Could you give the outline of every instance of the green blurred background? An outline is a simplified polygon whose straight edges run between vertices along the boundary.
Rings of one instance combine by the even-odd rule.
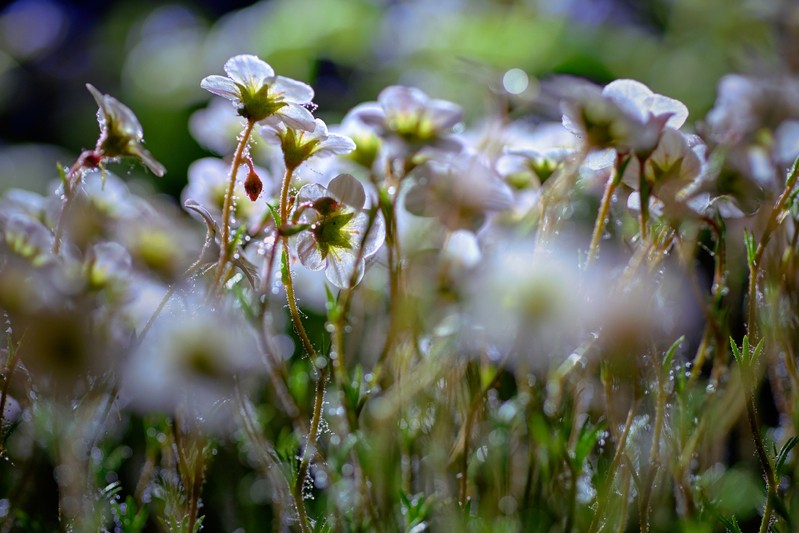
[[[333,123],[358,102],[374,99],[382,87],[393,83],[414,84],[437,96],[463,104],[470,123],[504,103],[523,116],[537,94],[538,81],[553,73],[571,73],[602,82],[622,77],[637,78],[658,92],[685,101],[692,113],[690,121],[700,120],[714,102],[717,80],[727,72],[774,74],[799,68],[799,5],[793,0],[529,0],[521,2],[481,0],[398,1],[380,0],[270,0],[251,4],[232,2],[163,3],[135,1],[72,3],[49,0],[19,0],[0,10],[0,188],[19,186],[42,191],[55,175],[54,162],[70,163],[81,149],[92,147],[97,136],[96,105],[83,85],[88,81],[132,107],[142,121],[149,150],[168,167],[168,174],[156,187],[174,196],[184,187],[189,162],[208,154],[190,136],[187,122],[193,112],[206,106],[211,96],[198,86],[205,75],[221,72],[226,58],[238,53],[256,53],[271,63],[279,74],[307,81],[316,88],[317,115]],[[117,172],[143,176],[142,170],[130,163]],[[511,69],[522,69],[530,78],[513,71],[516,78],[504,76]],[[502,87],[515,80],[512,95]]]

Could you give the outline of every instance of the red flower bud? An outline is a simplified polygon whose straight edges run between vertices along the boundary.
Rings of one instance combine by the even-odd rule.
[[[250,168],[244,183],[245,190],[247,194],[251,201],[255,201],[258,197],[263,189],[263,185],[259,177],[254,169]]]

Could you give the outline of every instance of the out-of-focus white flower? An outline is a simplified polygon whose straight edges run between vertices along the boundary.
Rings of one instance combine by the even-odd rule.
[[[576,152],[578,141],[577,137],[560,123],[544,123],[531,130],[522,130],[517,126],[512,129],[505,144],[504,153],[497,161],[497,170],[505,179],[508,184],[517,189],[524,189],[531,186],[536,187],[544,183],[564,162],[567,158]]]
[[[687,119],[688,111],[685,105],[678,101],[652,92],[647,86],[634,80],[622,79],[610,83],[602,89],[594,85],[573,80],[561,81],[559,90],[563,92],[563,126],[586,141],[587,145],[595,149],[614,148],[621,152],[632,152],[645,157],[655,149],[659,141],[661,133],[666,126],[678,130]]]
[[[131,257],[123,246],[115,242],[102,242],[96,244],[92,247],[85,267],[87,279],[92,287],[104,287],[114,283],[125,283],[131,275],[132,265]]]
[[[183,302],[180,296],[173,297],[158,318],[138,349],[132,353],[123,373],[122,396],[130,401],[134,408],[144,413],[155,412],[179,413],[211,430],[222,429],[235,419],[231,400],[236,376],[250,375],[257,370],[261,362],[255,336],[248,325],[237,314],[229,313],[223,308],[212,309],[203,302],[200,296],[189,294]]]
[[[232,101],[240,115],[248,120],[258,122],[275,115],[289,127],[313,132],[315,126],[313,115],[303,106],[310,103],[314,95],[313,89],[306,84],[283,76],[277,76],[271,66],[254,55],[238,55],[229,59],[225,64],[224,69],[228,76],[211,75],[202,80],[201,87],[212,93]]]
[[[587,271],[579,267],[577,255],[572,247],[562,242],[535,243],[528,239],[498,239],[484,251],[484,257],[473,277],[467,281],[467,305],[465,309],[466,339],[482,344],[492,353],[523,357],[536,368],[547,369],[552,362],[559,363],[585,342],[595,338],[606,347],[667,338],[680,328],[684,329],[690,322],[690,299],[675,276],[670,273],[662,273],[655,277],[635,276],[623,284],[618,282],[622,269],[609,263],[599,263]]]
[[[353,109],[344,118],[340,125],[331,127],[334,132],[352,139],[355,144],[355,149],[347,155],[347,158],[369,170],[373,170],[380,162],[382,142],[381,138],[375,133],[374,129],[369,127],[359,120]]]
[[[509,188],[496,173],[475,155],[454,157],[446,160],[429,160],[416,170],[415,175],[416,180],[405,197],[405,208],[414,215],[436,217],[450,230],[465,229],[476,231],[485,221],[487,213],[506,209],[512,205],[513,198]]]
[[[689,216],[693,211],[687,201],[698,188],[707,164],[704,157],[706,147],[698,137],[685,135],[671,128],[665,128],[656,149],[643,163],[643,175],[651,190],[652,195],[660,201],[663,211],[676,221],[683,216]],[[622,180],[635,191],[639,188],[642,170],[640,161],[634,158],[627,164]]]
[[[282,150],[286,167],[293,170],[312,157],[318,156],[347,154],[353,151],[356,145],[350,138],[333,133],[329,133],[326,124],[320,119],[315,119],[313,131],[300,131],[287,127],[282,121],[269,120],[266,126],[259,131],[266,142],[279,145]]]
[[[378,213],[369,232],[365,233],[369,223],[369,215],[363,211],[366,199],[363,187],[357,179],[347,174],[341,174],[332,180],[327,188],[317,184],[309,184],[302,187],[297,195],[294,219],[300,224],[309,226],[297,235],[294,246],[301,263],[311,270],[325,269],[326,278],[338,288],[349,288],[351,279],[355,273],[355,285],[361,280],[365,267],[365,260],[375,254],[385,239],[385,225]]]
[[[134,157],[140,160],[154,174],[159,177],[165,175],[166,169],[143,147],[143,130],[135,114],[126,106],[110,95],[100,93],[97,89],[90,84],[85,85],[99,106],[97,116],[101,131],[96,150],[97,155],[105,158]]]
[[[717,142],[728,145],[753,142],[759,130],[765,129],[776,130],[783,121],[790,118],[799,118],[799,80],[793,78],[777,79],[748,77],[737,74],[730,74],[723,77],[718,83],[717,98],[714,106],[706,117],[712,139]]]
[[[376,129],[379,134],[390,141],[395,141],[395,150],[402,152],[413,152],[425,146],[431,146],[440,150],[453,151],[460,151],[461,145],[453,138],[449,136],[463,119],[462,109],[457,105],[449,101],[431,98],[417,87],[391,86],[382,90],[378,97],[378,101],[361,104],[351,111],[351,116]]]

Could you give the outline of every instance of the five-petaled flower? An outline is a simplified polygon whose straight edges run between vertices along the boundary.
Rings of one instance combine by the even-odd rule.
[[[365,260],[375,254],[385,240],[385,225],[379,215],[375,215],[370,229],[370,215],[363,210],[366,198],[363,187],[357,179],[348,174],[341,174],[331,180],[327,188],[317,184],[309,184],[302,187],[297,196],[294,219],[298,224],[307,225],[308,229],[298,234],[295,243],[296,252],[302,264],[311,270],[320,270],[324,268],[327,279],[338,288],[349,288],[352,280],[356,284],[361,280],[365,267]]]
[[[224,69],[228,76],[211,75],[202,80],[201,87],[212,93],[232,101],[241,116],[250,121],[257,122],[273,116],[277,117],[291,128],[313,131],[315,127],[313,115],[303,106],[310,103],[314,95],[313,89],[305,83],[281,76],[276,75],[271,66],[254,55],[238,55],[229,59],[225,64]]]
[[[463,121],[463,112],[461,107],[449,101],[431,98],[419,88],[400,86],[389,86],[379,93],[377,102],[365,103],[355,107],[351,112],[351,116],[374,128],[381,135],[406,146],[401,148],[415,150],[423,146],[432,146],[441,150],[457,152],[462,148],[461,144],[451,136],[456,126]]]
[[[85,152],[90,156],[95,156],[99,160],[107,158],[132,157],[138,158],[154,174],[159,177],[163,176],[167,170],[143,147],[143,129],[134,113],[126,106],[110,95],[100,93],[95,87],[90,84],[85,84],[99,106],[97,116],[101,131],[95,152]]]

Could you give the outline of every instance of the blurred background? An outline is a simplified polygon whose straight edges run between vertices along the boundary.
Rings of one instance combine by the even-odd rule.
[[[436,97],[450,99],[466,107],[472,121],[501,102],[522,115],[537,95],[538,81],[554,73],[576,74],[603,83],[622,76],[641,80],[655,91],[684,101],[692,112],[689,122],[700,120],[713,103],[718,79],[727,72],[772,74],[799,69],[799,6],[794,0],[529,0],[517,2],[498,0],[268,0],[260,2],[212,1],[163,3],[138,0],[75,3],[52,0],[16,0],[0,10],[0,189],[18,185],[42,192],[55,176],[54,163],[71,164],[81,149],[93,147],[97,134],[96,105],[84,86],[87,81],[130,106],[142,121],[148,148],[168,169],[168,175],[155,186],[175,197],[186,183],[186,170],[190,162],[207,154],[188,133],[191,113],[206,106],[212,96],[198,86],[207,74],[221,74],[225,60],[236,53],[255,53],[271,63],[278,73],[308,82],[316,88],[317,115],[333,123],[357,102],[374,99],[384,86],[396,83],[417,85]],[[117,173],[144,174],[132,163]]]

